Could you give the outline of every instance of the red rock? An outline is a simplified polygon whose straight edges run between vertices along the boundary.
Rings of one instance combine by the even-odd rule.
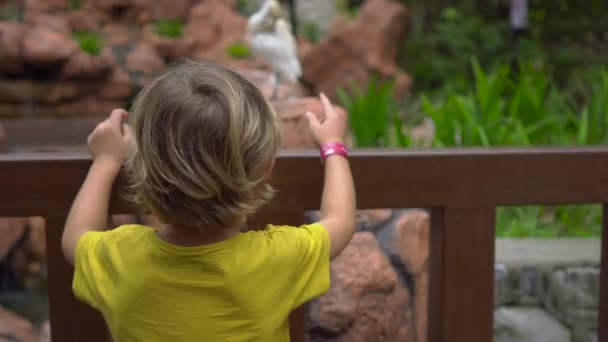
[[[66,61],[78,48],[72,37],[67,34],[49,28],[45,26],[38,26],[26,31],[23,43],[23,55],[26,62],[35,67],[50,67],[58,65]]]
[[[398,255],[400,261],[408,273],[412,275],[414,280],[414,287],[415,295],[414,302],[416,322],[417,341],[426,341],[428,316],[428,276],[430,220],[429,214],[423,210],[413,210],[405,213],[397,221],[392,241],[393,245],[390,247],[394,254]]]
[[[40,335],[40,341],[38,342],[51,342],[51,330],[50,321],[46,320],[42,325]]]
[[[79,9],[68,12],[68,22],[70,27],[72,31],[76,32],[83,31],[99,31],[100,27],[97,17],[83,9]]]
[[[46,106],[39,111],[38,115],[42,116],[63,117],[92,117],[107,116],[114,108],[125,108],[125,101],[113,100],[104,100],[99,98],[95,95],[90,95],[74,101],[53,106]]]
[[[0,74],[16,75],[24,71],[23,57],[22,52],[22,38],[26,30],[25,25],[20,23],[8,22],[0,22]]]
[[[322,102],[317,98],[309,97],[303,98],[290,98],[285,100],[275,101],[272,102],[278,117],[281,121],[283,129],[283,142],[282,147],[289,149],[303,149],[316,148],[312,135],[310,132],[308,120],[304,114],[308,111],[316,114],[320,117],[324,112]],[[336,106],[337,110],[344,111],[341,107]]]
[[[2,261],[17,242],[22,237],[25,232],[26,228],[26,222],[24,218],[0,218],[0,236],[2,236],[2,239],[0,239],[0,261]]]
[[[61,77],[65,79],[95,79],[106,78],[116,63],[110,46],[103,49],[99,55],[94,56],[82,50],[79,50],[72,54],[63,66],[61,73]]]
[[[139,38],[138,32],[131,30],[125,25],[118,23],[111,22],[105,25],[102,30],[105,34],[105,39],[107,40],[107,44],[111,46],[124,45],[122,46],[134,44]]]
[[[0,102],[5,103],[9,103],[22,104],[23,102],[34,101],[44,104],[55,104],[76,99],[92,92],[96,88],[96,84],[79,83],[70,81],[42,82],[24,79],[18,80],[0,80]]]
[[[128,98],[133,95],[133,85],[129,76],[122,68],[117,66],[115,67],[110,76],[104,83],[99,90],[99,96],[104,99],[115,100],[123,100]]]
[[[130,72],[136,72],[148,75],[159,74],[165,70],[166,66],[162,59],[151,45],[147,43],[139,43],[127,54],[126,59],[127,66]]]
[[[31,322],[6,309],[5,309],[0,306],[0,336],[9,336],[11,341],[14,339],[20,342],[39,342],[39,334],[34,327]]]
[[[61,14],[51,14],[44,13],[40,14],[33,14],[26,17],[25,21],[28,26],[33,27],[39,27],[43,28],[65,35],[71,35],[71,31],[67,17]]]
[[[4,151],[6,148],[6,141],[7,137],[5,128],[0,124],[0,151]]]
[[[149,4],[148,0],[98,0],[94,1],[85,1],[82,8],[87,12],[95,15],[100,23],[105,23],[113,21],[116,22],[143,24],[149,21],[151,18],[149,11]]]
[[[427,270],[429,255],[429,240],[430,220],[429,215],[426,211],[417,209],[405,212],[397,221],[394,233],[393,244],[391,247],[399,257],[402,264],[405,266],[409,273],[416,275]]]
[[[72,54],[63,67],[61,71],[61,78],[70,79],[85,79],[89,80],[94,79],[100,79],[107,78],[116,63],[111,47],[105,47],[98,56],[94,56],[82,50],[79,50]]]
[[[158,54],[164,59],[170,61],[182,57],[188,56],[194,45],[195,41],[194,37],[188,35],[184,35],[180,37],[174,38],[160,36],[154,32],[154,25],[147,25],[143,31],[143,39],[154,47]]]
[[[60,12],[68,9],[69,5],[69,0],[25,0],[25,10],[26,18],[29,16],[36,16],[42,13]]]
[[[414,341],[411,321],[412,317],[409,293],[399,280],[389,261],[381,249],[373,234],[365,232],[355,234],[350,244],[331,264],[332,286],[327,294],[313,302],[311,309],[309,335],[311,342],[332,341],[356,342],[381,341],[405,342]]]
[[[417,126],[410,129],[406,133],[412,140],[414,146],[427,148],[432,146],[432,144],[435,138],[435,126],[431,118],[425,118],[421,124]]]
[[[185,20],[188,16],[188,15],[194,4],[198,0],[175,0],[167,1],[149,0],[150,12],[153,19],[178,19]]]
[[[31,262],[46,261],[46,247],[45,224],[45,220],[41,217],[30,217],[26,219],[29,230],[28,238],[24,246],[26,250],[28,256],[28,260]]]
[[[304,78],[315,85],[315,92],[324,92],[329,96],[333,98],[337,89],[349,85],[353,82],[360,87],[366,86],[373,74],[378,74],[383,78],[390,78],[395,77],[396,87],[396,93],[400,96],[407,92],[410,87],[411,81],[408,75],[398,69],[395,63],[399,47],[395,42],[403,41],[410,21],[410,15],[406,6],[396,1],[386,0],[368,0],[360,10],[358,18],[353,22],[331,33],[316,46],[302,54],[302,59]]]
[[[227,50],[229,46],[237,42],[243,42],[244,38],[247,19],[236,13],[232,1],[208,0],[203,0],[196,4],[190,13],[188,23],[184,32],[194,38],[193,51],[193,56],[199,59],[205,59],[218,62],[229,57]]]
[[[361,210],[357,211],[356,216],[356,220],[359,226],[363,226],[367,230],[374,230],[380,228],[380,226],[387,222],[392,216],[392,209],[369,209],[367,210]]]

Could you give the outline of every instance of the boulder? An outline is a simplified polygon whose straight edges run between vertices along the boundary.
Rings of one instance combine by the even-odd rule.
[[[73,32],[86,31],[99,31],[100,25],[96,16],[87,11],[83,9],[76,10],[68,11],[67,16],[68,24]]]
[[[145,0],[97,0],[95,1],[83,1],[82,9],[86,12],[96,17],[96,20],[102,24],[110,22],[114,22],[143,24],[151,21],[150,6],[151,1]],[[164,1],[154,1],[157,2],[166,2]]]
[[[7,137],[6,130],[0,123],[0,152],[4,152],[7,146],[6,139],[7,141]]]
[[[98,56],[94,56],[80,49],[71,55],[67,61],[63,66],[61,73],[61,78],[68,79],[100,79],[107,78],[110,72],[116,63],[112,51],[111,47],[105,47]]]
[[[46,69],[58,66],[65,62],[79,48],[74,40],[69,34],[61,29],[55,28],[48,23],[44,25],[39,25],[27,30],[23,39],[23,56],[26,63],[30,66],[37,69]]]
[[[126,65],[129,72],[136,73],[140,73],[146,75],[157,75],[161,73],[165,70],[166,66],[163,60],[157,53],[153,46],[148,43],[142,42],[133,47],[134,48],[126,55]]]
[[[329,292],[312,303],[309,326],[309,337],[311,342],[332,341],[366,342],[381,341],[409,342],[414,341],[410,297],[406,288],[402,285],[374,236],[368,232],[355,233],[350,245],[331,263],[331,277],[332,285]]]
[[[427,341],[428,307],[429,257],[430,217],[427,211],[416,209],[404,212],[396,222],[391,241],[390,254],[397,256],[398,262],[407,274],[411,275],[413,280],[414,306],[417,341]]]
[[[56,104],[68,101],[74,100],[92,92],[96,88],[96,84],[79,83],[75,81],[63,81],[47,82],[23,79],[17,80],[0,80],[0,102],[4,103],[23,104],[21,103],[34,102],[44,104]]]
[[[571,332],[560,323],[540,308],[515,307],[503,307],[496,310],[494,314],[494,342],[510,342],[514,341],[527,342],[571,342]]]
[[[30,342],[40,342],[40,335],[31,322],[22,317],[0,306],[0,337],[7,336],[9,341]]]
[[[368,0],[362,7],[356,20],[348,25],[328,34],[316,47],[301,52],[301,58],[303,66],[304,79],[313,84],[315,92],[324,92],[331,97],[335,97],[336,91],[339,87],[348,87],[351,83],[361,87],[365,87],[373,75],[377,74],[384,79],[395,77],[396,94],[401,97],[409,90],[411,83],[409,76],[398,68],[395,63],[398,53],[400,44],[396,43],[404,40],[410,20],[410,13],[406,6],[396,1],[386,0]]]
[[[235,43],[244,41],[247,19],[236,13],[234,9],[234,5],[232,1],[207,0],[203,0],[194,6],[189,16],[188,23],[185,28],[185,34],[194,38],[193,49],[193,56],[198,59],[208,60],[220,63],[224,60],[230,57],[227,51],[230,46]]]
[[[176,19],[183,20],[187,19],[189,13],[193,5],[199,0],[174,0],[168,1],[148,0],[148,4],[151,17],[153,20],[164,19]]]
[[[144,29],[142,35],[144,40],[154,47],[157,53],[166,61],[172,61],[182,57],[188,56],[194,45],[195,41],[194,37],[190,35],[183,35],[183,36],[174,38],[161,36],[155,33],[155,29],[154,25],[147,25]]]
[[[133,85],[131,79],[126,71],[119,66],[115,66],[110,75],[101,86],[99,90],[99,95],[102,99],[115,100],[124,100],[131,97],[134,92]]]
[[[23,72],[24,68],[22,46],[22,38],[26,31],[26,27],[23,23],[9,22],[0,22],[0,75],[17,75]]]
[[[0,262],[5,258],[13,247],[21,238],[24,234],[26,230],[26,220],[23,218],[0,218],[0,235],[3,237],[0,240]]]
[[[553,315],[573,328],[575,341],[583,341],[582,336],[589,336],[596,332],[598,325],[599,295],[600,271],[598,267],[586,266],[573,266],[571,267],[559,268],[545,274],[543,286],[544,291],[541,293],[546,310]]]
[[[316,148],[312,135],[310,132],[308,120],[304,114],[309,111],[321,117],[324,112],[322,103],[318,98],[312,97],[304,97],[300,98],[290,98],[283,100],[275,101],[271,102],[282,124],[283,132],[283,138],[282,147],[288,149],[312,149]],[[345,111],[340,107],[335,107],[340,111]]]

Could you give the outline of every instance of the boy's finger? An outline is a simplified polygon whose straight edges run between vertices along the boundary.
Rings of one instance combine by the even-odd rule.
[[[129,114],[123,109],[114,109],[111,113],[109,119],[110,122],[117,127],[121,127],[122,121],[124,117]]]
[[[320,125],[319,121],[315,114],[309,111],[305,113],[305,114],[309,122],[309,123],[312,127],[316,127]]]
[[[133,133],[131,128],[129,124],[125,123],[123,124],[122,125],[122,129],[123,137],[128,141],[130,141],[132,139]]]
[[[327,97],[324,93],[320,93],[320,98],[323,104],[326,115],[332,115],[332,116],[336,114],[335,109],[328,98]]]

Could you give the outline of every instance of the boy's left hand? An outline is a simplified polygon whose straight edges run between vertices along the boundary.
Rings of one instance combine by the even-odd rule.
[[[128,113],[122,109],[114,109],[107,120],[99,124],[89,136],[87,142],[91,154],[93,158],[94,163],[101,163],[117,170],[120,168],[127,154],[128,148],[132,138],[132,134],[130,126],[125,123],[123,125],[123,119],[127,117]]]

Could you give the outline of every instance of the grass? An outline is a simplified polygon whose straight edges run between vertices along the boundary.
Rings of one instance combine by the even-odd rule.
[[[68,6],[70,10],[77,10],[81,8],[82,6],[82,0],[69,0],[69,2]]]
[[[521,64],[515,70],[508,64],[503,64],[490,71],[484,71],[474,58],[471,62],[472,81],[468,91],[459,91],[447,86],[444,91],[421,96],[420,113],[409,113],[410,117],[431,118],[435,127],[434,147],[514,146],[595,145],[608,143],[608,68],[598,68],[592,73],[572,82],[567,90],[557,87],[547,71],[531,65]],[[351,127],[357,147],[409,147],[413,144],[402,132],[402,121],[398,111],[399,100],[395,98],[392,83],[373,80],[363,89],[351,86],[348,90],[342,89],[338,91],[340,102],[349,111]],[[497,234],[501,237],[598,237],[601,233],[601,208],[597,205],[561,205],[555,206],[502,207],[497,209]]]
[[[163,19],[156,22],[155,27],[155,33],[160,36],[164,37],[173,38],[177,38],[183,36],[183,23],[181,20],[173,19]]]
[[[302,33],[307,40],[313,43],[318,43],[321,37],[321,35],[320,31],[318,27],[315,23],[308,22],[303,24],[303,31]]]
[[[245,59],[250,57],[251,53],[250,48],[246,45],[242,43],[238,42],[231,45],[227,48],[227,51],[229,55],[233,58],[238,59]]]
[[[375,76],[368,84],[366,89],[361,89],[353,84],[347,89],[341,88],[337,91],[342,107],[343,105],[349,114],[351,128],[355,138],[356,147],[380,147],[393,146],[397,144],[405,147],[409,146],[409,141],[405,135],[401,131],[402,124],[397,111],[397,101],[394,95],[394,84],[391,82],[380,82]]]
[[[102,42],[100,38],[96,33],[89,31],[85,31],[81,32],[74,32],[74,38],[77,42],[82,50],[88,53],[93,56],[99,55],[102,49]]]
[[[0,20],[19,21],[23,19],[23,15],[11,2],[7,2],[4,6],[0,8]]]

